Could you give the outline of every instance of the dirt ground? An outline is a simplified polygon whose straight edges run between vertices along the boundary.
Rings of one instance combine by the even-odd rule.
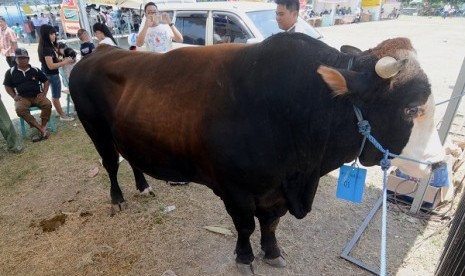
[[[80,123],[58,123],[59,130],[46,141],[34,144],[26,140],[26,150],[21,154],[15,155],[5,152],[4,140],[0,141],[0,275],[237,275],[233,251],[237,235],[221,201],[208,189],[200,185],[174,186],[149,178],[149,184],[156,190],[156,197],[142,197],[137,194],[131,170],[126,162],[122,161],[119,177],[121,187],[128,202],[128,209],[114,216],[110,216],[109,180],[99,161],[99,157]],[[289,215],[283,217],[277,231],[277,237],[289,266],[283,269],[271,268],[257,258],[255,262],[255,270],[258,275],[370,275],[372,274],[341,258],[341,252],[381,194],[381,173],[379,168],[370,168],[368,174],[363,203],[357,204],[335,199],[338,172],[333,172],[321,179],[312,212],[304,219],[298,220]],[[385,39],[398,36],[405,36],[411,39],[424,69],[430,78],[437,101],[447,99],[452,91],[448,86],[454,84],[464,57],[465,41],[465,18],[450,19],[414,17],[402,17],[397,20],[320,28],[327,43],[336,47],[347,43],[366,50]],[[433,275],[447,232],[447,220],[435,215],[429,220],[421,220],[404,214],[394,204],[390,204],[388,212],[387,267],[389,275]],[[378,213],[351,255],[375,268],[379,266],[380,218]],[[203,226],[219,225],[232,231],[231,236],[212,233]],[[259,253],[259,229],[251,236],[254,253]],[[437,121],[442,117],[445,107],[440,106],[436,115]],[[100,171],[94,178],[88,173],[96,168]],[[166,212],[168,206],[175,206],[174,210]],[[1,90],[2,100],[6,98],[5,92]],[[1,59],[2,72],[6,65]],[[459,110],[464,113],[463,104]]]

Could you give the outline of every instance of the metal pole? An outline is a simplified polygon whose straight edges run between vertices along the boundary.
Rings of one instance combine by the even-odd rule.
[[[10,16],[8,12],[7,6],[4,6],[7,17],[9,22],[12,22]]]
[[[455,85],[451,97],[453,100],[450,101],[448,105],[440,127],[438,133],[442,144],[444,144],[451,127],[453,121],[460,103],[461,97],[457,97],[464,92],[465,88],[465,58],[464,60]]]
[[[23,24],[25,20],[24,19],[23,14],[21,10],[21,8],[19,4],[19,0],[16,0],[15,3],[16,6],[21,19],[21,24]]]
[[[80,20],[82,25],[81,27],[86,30],[89,34],[92,34],[89,22],[86,11],[86,8],[83,0],[77,0],[77,3],[79,11]]]

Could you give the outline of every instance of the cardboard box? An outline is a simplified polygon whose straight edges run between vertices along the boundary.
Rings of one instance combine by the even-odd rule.
[[[387,190],[390,195],[396,195],[399,200],[405,201],[411,203],[416,195],[417,187],[420,184],[403,178],[398,177],[392,172],[388,177]],[[422,208],[431,209],[436,208],[439,204],[445,200],[447,192],[450,187],[436,187],[429,185],[425,193],[423,200]]]
[[[447,165],[447,171],[440,172],[438,171],[436,175],[440,179],[432,179],[432,183],[428,186],[423,199],[422,208],[433,209],[443,202],[452,200],[455,188],[452,182],[453,177],[452,172],[452,167],[457,159],[450,155],[447,155],[444,161]],[[397,194],[398,199],[410,203],[412,203],[415,197],[418,184],[415,182],[396,176],[395,167],[391,167],[389,171],[387,187],[388,192],[390,195]]]

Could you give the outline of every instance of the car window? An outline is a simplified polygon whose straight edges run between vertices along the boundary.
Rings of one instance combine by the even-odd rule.
[[[282,32],[279,28],[275,18],[276,17],[275,10],[261,10],[263,11],[259,11],[247,12],[248,17],[251,19],[264,38],[266,38],[272,35],[277,33]]]
[[[247,14],[252,21],[263,36],[265,38],[277,33],[282,32],[279,28],[275,16],[276,18],[275,10],[264,10],[260,11],[247,12]],[[314,38],[318,39],[322,37],[320,33],[312,26],[306,22],[300,16],[298,19],[299,25],[302,29],[302,32]]]
[[[248,39],[252,37],[247,30],[243,23],[234,15],[222,12],[213,12],[213,44],[226,43],[246,43]]]
[[[198,45],[205,45],[206,29],[206,24],[207,12],[176,12],[176,19],[175,24],[177,28],[183,36],[183,44]]]
[[[302,32],[314,38],[318,39],[322,38],[322,36],[314,27],[309,24],[303,19],[300,16],[298,19],[299,25],[302,29]]]

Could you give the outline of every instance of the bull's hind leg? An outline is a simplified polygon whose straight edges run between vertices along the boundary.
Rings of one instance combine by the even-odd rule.
[[[105,124],[101,125],[95,122],[91,123],[92,124],[87,123],[85,119],[81,118],[81,122],[92,140],[98,152],[102,159],[102,163],[107,172],[109,176],[111,186],[110,188],[110,192],[112,207],[113,211],[120,211],[126,208],[124,197],[117,180],[117,174],[119,166],[119,154],[114,145],[111,133],[111,131],[105,127]]]
[[[148,195],[155,196],[155,195],[152,189],[147,182],[145,177],[141,170],[135,167],[130,163],[130,165],[133,171],[137,188],[142,195]]]
[[[123,194],[118,183],[117,177],[117,173],[119,168],[119,154],[114,147],[112,143],[107,142],[106,144],[97,146],[96,147],[102,158],[102,163],[109,175],[111,186],[110,191],[112,206],[113,211],[121,211],[126,209],[126,204],[124,199]]]
[[[264,254],[264,261],[268,264],[275,267],[285,267],[287,264],[284,258],[282,257],[281,252],[278,246],[277,241],[275,234],[276,229],[279,223],[280,217],[284,215],[286,211],[284,208],[277,207],[269,210],[258,209],[256,215],[259,220],[261,232],[261,247]]]

